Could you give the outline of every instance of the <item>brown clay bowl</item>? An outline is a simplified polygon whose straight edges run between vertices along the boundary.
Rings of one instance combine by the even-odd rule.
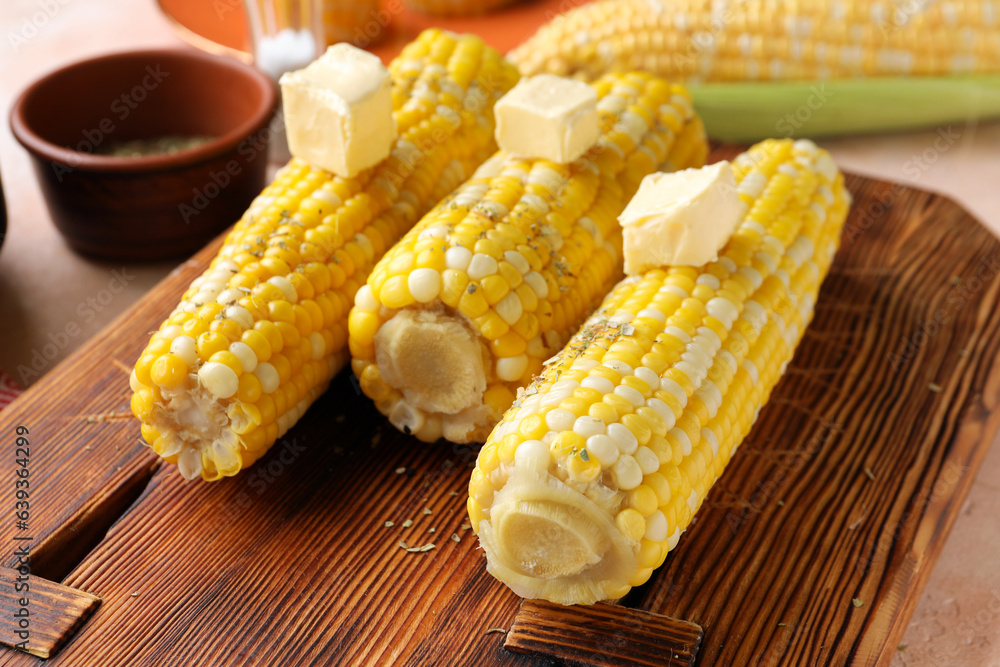
[[[28,87],[12,105],[10,123],[14,136],[28,150],[52,219],[70,246],[78,252],[95,257],[136,260],[188,256],[238,219],[266,183],[268,124],[278,99],[273,83],[253,67],[228,59],[186,50],[145,50],[119,53],[81,61],[48,74]],[[214,138],[199,146],[173,153],[133,157],[115,157],[98,153],[110,143],[165,136],[208,136]]]

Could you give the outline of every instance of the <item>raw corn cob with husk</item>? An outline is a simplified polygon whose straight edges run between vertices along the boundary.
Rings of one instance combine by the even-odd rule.
[[[663,267],[624,280],[504,416],[481,451],[470,481],[469,516],[488,558],[488,571],[522,596],[573,605],[620,597],[649,578],[677,542],[752,424],[787,365],[812,315],[820,285],[834,256],[851,198],[831,157],[809,141],[769,140],[755,146],[732,162],[746,214],[715,261],[701,267]]]
[[[508,55],[526,76],[543,72],[592,79],[611,71],[644,70],[682,82],[724,82],[764,80],[805,81],[914,75],[933,76],[979,73],[1000,73],[1000,5],[990,0],[969,0],[962,2],[924,2],[844,0],[817,0],[813,2],[773,2],[769,0],[746,0],[742,2],[712,2],[708,0],[600,0],[559,15]]]
[[[602,135],[588,153],[569,165],[521,158],[501,152],[485,163],[469,181],[438,205],[380,261],[359,293],[349,320],[352,366],[363,390],[396,427],[425,441],[482,442],[514,399],[516,391],[542,369],[542,361],[559,349],[621,276],[622,235],[616,219],[644,176],[662,166],[669,170],[700,166],[708,153],[703,128],[684,89],[646,74],[609,75],[594,83]]]
[[[405,0],[409,6],[419,11],[429,14],[451,16],[466,16],[483,14],[514,3],[519,0]]]
[[[177,464],[184,478],[214,479],[234,475],[257,459],[298,420],[347,360],[347,316],[355,294],[380,256],[427,211],[495,151],[493,103],[517,82],[517,70],[478,38],[430,30],[421,34],[390,66],[394,112],[399,136],[388,159],[352,178],[340,178],[295,158],[281,170],[232,230],[211,266],[195,280],[140,356],[131,375],[132,411],[142,422],[142,436],[162,458]]]

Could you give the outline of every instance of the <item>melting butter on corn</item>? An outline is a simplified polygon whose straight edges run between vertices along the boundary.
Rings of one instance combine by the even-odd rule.
[[[328,48],[325,54],[301,70],[285,73],[280,80],[289,149],[292,155],[343,177],[350,177],[379,163],[389,156],[398,133],[393,115],[392,84],[389,72],[378,57],[346,43],[339,43]]]
[[[597,95],[593,88],[585,83],[548,74],[541,74],[521,81],[496,104],[497,125],[496,132],[497,143],[502,150],[522,157],[547,159],[557,163],[568,163],[582,156],[600,136],[597,108]]]
[[[655,173],[644,178],[638,191],[618,219],[623,229],[625,272],[629,275],[637,275],[658,266],[700,266],[717,259],[719,251],[729,239],[748,207],[739,198],[736,179],[729,161],[723,161],[698,169],[687,169],[672,173]]]

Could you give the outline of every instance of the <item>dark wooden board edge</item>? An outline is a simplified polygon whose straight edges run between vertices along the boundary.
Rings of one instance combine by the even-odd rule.
[[[702,628],[696,624],[650,612],[602,602],[591,606],[564,606],[540,600],[524,600],[521,604],[504,642],[504,649],[554,659],[563,664],[584,667],[689,667],[693,665],[703,637]]]
[[[41,658],[50,658],[71,638],[101,603],[101,599],[92,594],[40,578],[29,573],[30,557],[26,550],[23,563],[18,569],[0,568],[0,643]]]
[[[146,331],[155,328],[176,303],[188,283],[203,271],[220,247],[228,230],[166,276],[148,293],[41,378],[0,413],[0,434],[13,441],[22,427],[31,446],[28,464],[32,505],[28,533],[32,538],[32,573],[47,579],[60,581],[98,543],[108,529],[140,494],[162,460],[142,444],[137,421],[131,416],[128,372],[147,341]],[[12,456],[1,465],[13,476],[14,461]],[[13,559],[6,556],[0,565],[13,566]],[[13,523],[5,530],[13,532]]]

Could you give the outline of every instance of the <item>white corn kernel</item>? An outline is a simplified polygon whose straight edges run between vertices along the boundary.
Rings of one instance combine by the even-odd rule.
[[[739,316],[739,312],[728,299],[720,297],[714,297],[707,302],[706,307],[708,314],[722,322],[724,326],[727,330],[731,328],[733,324]]]
[[[641,470],[644,475],[651,474],[658,471],[660,466],[658,457],[651,449],[645,446],[640,446],[633,455]]]
[[[662,511],[656,510],[650,516],[646,518],[646,527],[644,537],[645,539],[655,543],[661,543],[667,540],[668,523]]]
[[[654,308],[648,308],[641,310],[637,313],[637,317],[644,318],[650,318],[655,320],[662,324],[666,323],[666,315],[660,311]]]
[[[590,454],[592,454],[603,467],[607,467],[615,463],[621,454],[617,444],[609,435],[599,434],[588,437],[586,444],[586,448]]]
[[[381,306],[374,296],[370,285],[366,284],[357,291],[355,298],[355,307],[365,312],[377,312]]]
[[[170,351],[190,367],[194,365],[198,360],[197,346],[194,338],[186,335],[181,335],[174,338],[171,344]]]
[[[614,394],[628,401],[634,407],[639,407],[645,404],[645,399],[639,391],[632,387],[624,385],[619,385],[614,389]]]
[[[244,307],[237,305],[229,305],[224,311],[224,316],[229,319],[234,321],[241,327],[245,329],[249,329],[253,327],[254,323],[254,319],[251,313]]]
[[[221,399],[229,398],[237,392],[239,385],[239,379],[234,370],[224,364],[210,361],[202,365],[198,372],[198,376],[203,386],[214,396]]]
[[[258,364],[253,373],[261,383],[263,392],[267,394],[271,393],[277,389],[280,383],[280,377],[275,367],[269,363],[265,362]]]
[[[528,367],[528,359],[527,355],[523,354],[518,356],[498,359],[496,363],[496,372],[499,379],[506,382],[517,382],[523,375]]]
[[[686,432],[682,429],[678,427],[674,427],[668,431],[668,435],[671,435],[676,438],[681,445],[682,449],[682,454],[686,456],[690,455],[693,449],[693,446]]]
[[[581,416],[576,419],[573,425],[573,431],[585,438],[589,438],[595,435],[605,434],[606,430],[603,420],[594,417],[586,416]]]
[[[547,470],[551,461],[551,454],[548,446],[538,440],[527,440],[519,445],[515,451],[514,457],[516,466],[520,468],[525,468],[532,469],[543,472]]]
[[[701,432],[703,440],[709,443],[713,453],[713,457],[718,456],[719,452],[719,442],[714,432],[710,428],[704,427]]]
[[[252,348],[245,343],[237,341],[230,344],[229,351],[236,356],[239,361],[244,372],[251,373],[255,370],[258,362],[257,357]]]
[[[683,388],[675,381],[669,378],[662,378],[660,384],[661,390],[666,391],[672,395],[680,404],[683,408],[687,403],[688,397]]]
[[[623,362],[615,360],[604,362],[604,366],[616,372],[623,377],[632,375],[633,371],[632,367]]]
[[[630,490],[639,486],[642,482],[643,477],[641,469],[635,459],[631,456],[626,454],[621,456],[612,468],[617,485],[620,490]]]
[[[498,263],[494,258],[486,254],[480,253],[475,253],[472,257],[469,263],[467,271],[470,280],[476,281],[496,273],[498,269]]]
[[[648,368],[644,367],[639,367],[634,370],[634,375],[649,386],[651,390],[655,390],[659,386],[660,378],[655,372]]]
[[[675,337],[686,345],[691,342],[692,338],[682,329],[674,325],[665,326],[664,332]]]
[[[463,271],[467,270],[473,257],[473,253],[463,246],[455,246],[447,250],[445,254],[445,262],[447,268]]]
[[[415,300],[421,303],[428,303],[436,299],[440,292],[442,283],[441,276],[436,270],[429,268],[419,268],[414,270],[408,275],[407,282],[408,289]]]
[[[326,352],[326,343],[324,337],[318,332],[314,332],[308,337],[312,347],[312,360],[318,360],[325,356]]]
[[[606,378],[597,376],[591,376],[586,378],[581,382],[581,386],[594,389],[601,393],[602,395],[614,392],[615,386],[611,381]]]
[[[528,261],[521,253],[514,250],[509,250],[504,252],[504,259],[523,275],[531,271],[530,263]]]
[[[508,325],[512,326],[517,323],[523,313],[523,306],[519,296],[513,291],[511,291],[493,307],[496,312]]]
[[[558,432],[571,430],[576,417],[572,412],[561,408],[557,408],[550,411],[546,414],[546,425],[551,431]]]
[[[279,288],[284,294],[288,303],[295,304],[298,300],[298,295],[292,283],[286,278],[282,276],[273,276],[266,282]]]
[[[607,426],[608,435],[614,440],[623,454],[631,454],[636,451],[638,444],[637,438],[627,427],[620,423],[615,422]]]
[[[548,295],[548,285],[544,278],[540,273],[532,271],[524,276],[524,280],[535,293],[538,298],[544,300]]]

